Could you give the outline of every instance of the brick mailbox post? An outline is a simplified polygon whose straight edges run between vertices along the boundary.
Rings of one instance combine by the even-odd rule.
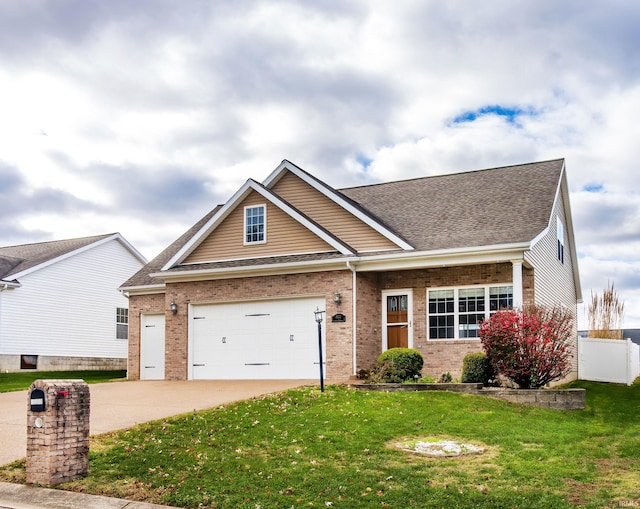
[[[38,380],[33,383],[28,392],[27,411],[27,436],[26,483],[47,486],[52,486],[86,476],[88,471],[90,396],[88,385],[82,380]]]

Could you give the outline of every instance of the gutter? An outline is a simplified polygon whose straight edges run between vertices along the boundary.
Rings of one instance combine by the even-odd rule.
[[[356,268],[351,265],[351,261],[347,259],[346,264],[347,268],[352,272],[352,333],[353,367],[353,374],[356,375],[357,373],[357,334],[357,287]]]

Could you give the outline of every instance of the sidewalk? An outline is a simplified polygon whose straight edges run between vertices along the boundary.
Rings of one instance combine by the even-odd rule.
[[[59,490],[33,487],[22,485],[0,482],[0,509],[131,509],[166,509],[170,506],[164,506],[124,500],[107,497],[90,495]]]

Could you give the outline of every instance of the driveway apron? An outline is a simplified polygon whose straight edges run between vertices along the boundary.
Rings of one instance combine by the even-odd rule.
[[[126,428],[142,423],[189,412],[206,409],[225,404],[314,383],[308,380],[240,380],[236,381],[125,381],[90,385],[90,431],[92,435]],[[25,457],[26,451],[27,390],[18,392],[0,393],[0,466]]]

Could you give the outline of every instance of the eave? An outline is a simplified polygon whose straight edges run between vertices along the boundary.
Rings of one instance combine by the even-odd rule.
[[[448,249],[417,252],[413,251],[409,252],[363,256],[347,256],[338,259],[280,263],[210,269],[200,269],[156,272],[149,275],[167,283],[210,280],[316,272],[353,269],[365,272],[379,272],[465,265],[512,262],[516,260],[524,262],[524,252],[530,248],[530,242],[503,245]]]

